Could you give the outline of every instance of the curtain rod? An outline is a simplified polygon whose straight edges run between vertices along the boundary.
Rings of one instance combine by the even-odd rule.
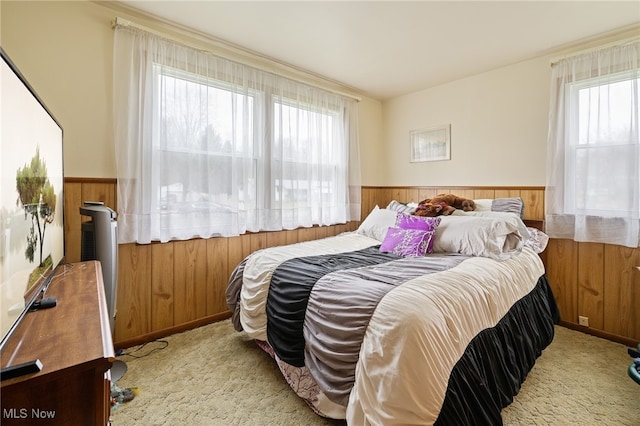
[[[294,74],[302,74],[308,79],[287,75],[282,76],[308,85],[314,85],[322,89],[359,102],[363,99],[357,95],[329,87],[326,84],[329,80],[290,65],[280,62],[276,60],[241,48],[220,40],[216,40],[207,36],[207,42],[212,42],[222,49],[243,57],[249,56],[252,62],[267,62],[271,64],[276,68],[285,68],[285,72],[288,71]],[[189,44],[177,37],[171,35],[117,16],[112,24],[113,28],[120,27],[131,27],[146,32],[207,54],[224,57],[231,60],[238,62],[238,58],[230,58],[227,56]],[[260,64],[245,64],[269,73],[275,73],[274,70]]]
[[[593,52],[601,49],[606,48],[618,46],[622,46],[636,42],[640,41],[640,34],[635,36],[626,38],[614,41],[604,44],[583,49],[572,53],[568,53],[558,57],[554,58],[550,61],[550,66],[552,67],[562,60],[572,57]]]

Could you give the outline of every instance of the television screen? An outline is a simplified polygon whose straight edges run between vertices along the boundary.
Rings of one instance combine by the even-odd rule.
[[[4,346],[8,337],[50,280],[56,267],[64,259],[63,182],[63,130],[3,50],[0,49],[2,58],[0,72],[0,171],[2,181],[0,187],[0,220],[2,233],[0,239],[0,347]]]

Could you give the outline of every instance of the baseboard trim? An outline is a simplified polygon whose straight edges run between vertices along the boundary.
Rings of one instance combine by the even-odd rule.
[[[633,347],[637,346],[638,342],[626,337],[599,330],[573,323],[561,320],[559,324],[563,327],[578,331],[591,335],[609,340],[614,342],[623,344],[627,346]]]
[[[134,338],[117,341],[113,344],[116,350],[124,349],[139,345],[174,334],[190,330],[198,327],[230,318],[232,314],[229,310],[221,313],[205,317],[173,327],[167,328],[138,336]]]

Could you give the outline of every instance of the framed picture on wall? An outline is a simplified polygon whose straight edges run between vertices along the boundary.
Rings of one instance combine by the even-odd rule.
[[[450,141],[450,124],[434,127],[411,131],[410,136],[411,162],[439,161],[446,160],[450,160],[451,156]]]

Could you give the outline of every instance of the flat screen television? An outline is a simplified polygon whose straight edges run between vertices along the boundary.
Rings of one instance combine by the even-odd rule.
[[[4,348],[11,334],[30,309],[41,299],[58,266],[64,260],[63,177],[63,129],[2,48],[0,50],[2,59],[0,67],[0,172],[2,181],[0,187],[0,222],[2,231],[0,241],[0,351]]]

